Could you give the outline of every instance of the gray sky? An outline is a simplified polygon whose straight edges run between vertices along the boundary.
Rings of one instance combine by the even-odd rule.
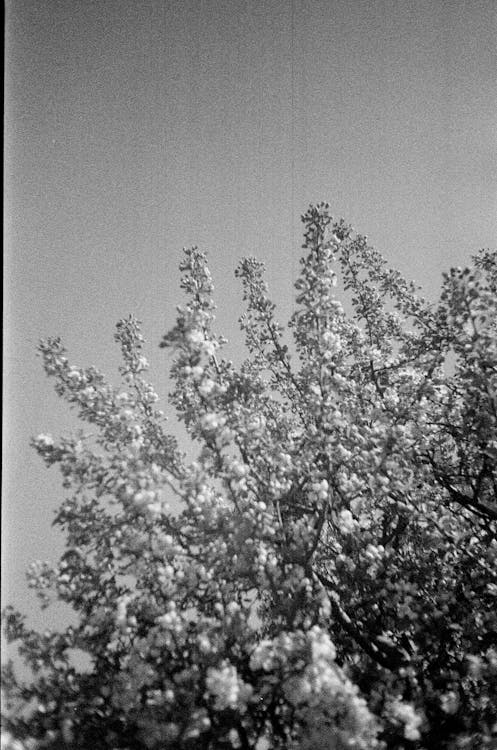
[[[444,267],[464,264],[479,247],[496,246],[496,55],[497,7],[494,0],[127,0],[8,0],[6,11],[6,115],[5,178],[6,190],[4,479],[4,596],[22,609],[34,611],[22,573],[31,559],[54,559],[60,544],[50,527],[53,510],[63,497],[57,472],[48,472],[28,445],[31,435],[49,431],[56,435],[75,424],[43,375],[34,351],[39,337],[61,335],[78,367],[93,364],[113,376],[119,360],[112,339],[116,321],[133,311],[143,322],[152,369],[151,378],[165,397],[168,356],[157,348],[161,335],[174,322],[175,306],[180,300],[177,268],[183,246],[198,244],[209,252],[219,306],[219,327],[230,339],[233,353],[240,351],[235,320],[242,309],[233,270],[242,255],[255,254],[267,263],[269,284],[284,318],[292,312],[292,286],[297,274],[301,232],[299,216],[311,201],[328,200],[336,216],[344,216],[406,275],[424,284],[429,297],[436,294]]]

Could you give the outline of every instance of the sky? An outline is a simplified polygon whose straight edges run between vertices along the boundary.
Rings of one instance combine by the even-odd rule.
[[[301,245],[301,216],[310,202],[329,201],[335,216],[344,217],[409,278],[415,279],[435,299],[444,268],[465,264],[480,247],[494,247],[497,234],[497,46],[497,6],[493,0],[134,0],[6,0],[4,316],[3,600],[27,612],[33,625],[49,624],[61,614],[39,614],[23,573],[33,559],[55,560],[63,541],[51,527],[53,512],[64,497],[56,470],[47,470],[28,442],[40,432],[60,435],[78,425],[54,393],[35,352],[39,338],[61,335],[75,366],[95,365],[115,379],[120,358],[113,337],[115,322],[133,312],[142,321],[151,373],[167,411],[168,357],[158,346],[162,334],[174,324],[182,247],[195,244],[208,251],[219,310],[218,328],[230,341],[227,351],[236,356],[242,351],[236,320],[243,310],[234,270],[241,257],[254,254],[266,263],[268,284],[283,320],[290,316]]]

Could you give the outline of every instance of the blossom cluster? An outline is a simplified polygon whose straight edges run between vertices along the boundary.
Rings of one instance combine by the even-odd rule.
[[[72,366],[59,338],[39,344],[44,367],[57,392],[92,429],[57,439],[43,433],[32,444],[47,466],[60,468],[66,496],[53,521],[65,532],[66,548],[58,563],[34,562],[27,575],[45,607],[53,597],[72,606],[78,621],[62,630],[33,631],[12,607],[4,611],[5,630],[34,674],[30,682],[20,682],[9,665],[5,669],[5,745],[9,750],[74,747],[192,750],[235,748],[386,750],[493,748],[497,742],[497,604],[497,401],[497,256],[487,251],[476,255],[471,270],[452,269],[444,278],[439,302],[431,305],[344,221],[334,221],[327,204],[318,204],[303,215],[305,242],[294,312],[286,328],[277,321],[260,262],[248,257],[237,268],[247,309],[240,321],[248,357],[237,367],[223,355],[227,341],[215,332],[214,289],[205,254],[195,247],[184,252],[181,287],[188,298],[161,344],[172,354],[170,406],[190,436],[195,460],[188,459],[168,432],[155,390],[146,379],[148,364],[139,322],[132,316],[118,323],[115,338],[122,351],[121,386],[113,387],[97,369]]]

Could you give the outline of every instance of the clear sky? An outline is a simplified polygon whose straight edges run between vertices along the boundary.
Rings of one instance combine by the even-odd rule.
[[[39,337],[61,335],[76,366],[96,365],[113,376],[119,360],[112,339],[116,321],[131,312],[143,320],[153,381],[165,397],[168,356],[156,347],[163,332],[172,325],[179,296],[177,267],[183,246],[198,244],[209,252],[219,305],[219,329],[228,335],[234,353],[241,351],[235,322],[242,308],[233,271],[241,256],[255,254],[267,263],[268,281],[283,318],[289,316],[301,242],[300,215],[310,202],[326,200],[409,278],[417,279],[434,297],[445,267],[464,264],[479,247],[495,247],[497,223],[496,55],[497,7],[495,0],[42,0],[6,0],[5,159],[6,194],[4,444],[4,598],[33,613],[33,597],[27,592],[23,572],[31,559],[54,559],[61,544],[50,527],[53,510],[63,497],[56,470],[48,472],[28,445],[30,436],[43,432],[59,433],[75,425],[45,379],[34,350]]]

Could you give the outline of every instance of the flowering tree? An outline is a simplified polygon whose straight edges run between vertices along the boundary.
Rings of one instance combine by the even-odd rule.
[[[41,434],[32,443],[47,465],[59,465],[67,495],[53,522],[66,534],[66,549],[57,565],[34,563],[28,577],[45,607],[53,595],[73,607],[79,621],[62,631],[32,632],[12,607],[3,612],[6,631],[33,672],[31,683],[19,684],[10,665],[4,671],[6,748],[125,748],[129,750],[255,748],[362,750],[409,748],[496,748],[497,736],[497,255],[481,251],[470,270],[452,269],[444,278],[440,302],[430,305],[343,221],[334,222],[325,203],[304,214],[305,240],[294,315],[289,324],[294,343],[287,343],[263,279],[263,266],[251,257],[237,267],[247,311],[241,320],[248,354],[238,369],[222,355],[226,341],[214,332],[213,288],[204,253],[195,248],[184,252],[182,287],[188,300],[162,344],[173,352],[171,403],[199,452],[190,464],[166,430],[155,392],[144,377],[143,339],[136,319],[121,320],[115,337],[122,350],[122,387],[113,388],[97,370],[72,367],[58,338],[39,344],[45,371],[91,431],[56,440]],[[90,667],[78,668],[74,650],[88,655]]]

